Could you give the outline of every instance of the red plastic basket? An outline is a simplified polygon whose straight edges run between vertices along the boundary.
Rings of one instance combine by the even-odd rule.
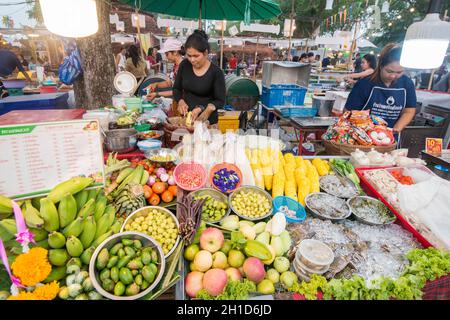
[[[198,163],[194,162],[182,162],[175,167],[173,174],[175,182],[181,189],[188,191],[193,191],[197,190],[201,188],[206,184],[208,176],[207,171],[204,166]],[[180,179],[180,175],[186,173],[190,172],[194,174],[198,174],[200,178],[200,182],[194,186],[188,186]]]
[[[396,209],[394,209],[392,205],[375,189],[365,177],[364,172],[374,170],[390,168],[396,168],[394,167],[363,167],[354,169],[360,178],[361,182],[360,184],[363,189],[368,195],[379,199],[395,214],[397,218],[396,222],[400,224],[404,228],[413,234],[413,235],[425,248],[432,247],[432,244],[415,229]]]
[[[241,186],[243,177],[242,174],[241,170],[235,165],[231,163],[221,163],[213,166],[210,171],[209,181],[211,186],[216,190],[221,192],[221,191],[213,182],[214,173],[222,169],[227,169],[228,171],[233,170],[234,170],[239,178],[239,181],[234,189],[227,192],[225,193],[230,193],[237,189]]]

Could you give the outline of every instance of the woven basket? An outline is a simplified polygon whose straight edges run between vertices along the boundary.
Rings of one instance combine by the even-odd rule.
[[[387,146],[379,146],[369,145],[371,146],[355,145],[343,144],[324,140],[323,142],[325,147],[326,153],[328,155],[342,155],[346,156],[350,154],[358,149],[365,152],[371,151],[373,149],[381,153],[391,152],[397,148],[397,143]]]

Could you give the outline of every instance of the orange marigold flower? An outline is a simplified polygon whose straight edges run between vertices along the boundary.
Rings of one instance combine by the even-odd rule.
[[[51,271],[51,266],[48,260],[48,252],[45,248],[36,247],[29,250],[29,252],[19,255],[12,264],[11,267],[14,275],[20,279],[21,283],[25,286],[33,286],[47,278]]]
[[[8,297],[8,300],[51,300],[55,299],[58,294],[59,290],[59,286],[58,282],[55,281],[51,282],[51,283],[37,287],[33,292],[29,292],[23,291],[18,294],[19,295],[14,296],[12,295]]]

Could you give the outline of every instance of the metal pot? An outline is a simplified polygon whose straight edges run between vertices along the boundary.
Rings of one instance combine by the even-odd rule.
[[[318,116],[323,117],[327,117],[331,116],[331,113],[333,106],[335,100],[326,99],[325,97],[319,96],[313,96],[312,100],[312,104],[313,108],[315,108],[319,110],[318,112]]]
[[[137,140],[137,131],[134,129],[116,129],[114,130],[110,130],[105,133],[105,143],[106,147],[109,152],[113,152],[124,153],[132,151],[136,148]]]

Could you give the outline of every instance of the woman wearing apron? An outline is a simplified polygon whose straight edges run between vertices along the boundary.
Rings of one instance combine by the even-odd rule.
[[[411,79],[404,74],[404,68],[400,65],[401,47],[398,47],[394,44],[388,44],[381,52],[378,65],[373,75],[369,77],[362,79],[355,84],[347,100],[345,108],[348,110],[370,110],[371,114],[381,117],[388,123],[388,127],[392,128],[396,135],[402,131],[413,119],[415,115],[417,102],[414,84]]]

